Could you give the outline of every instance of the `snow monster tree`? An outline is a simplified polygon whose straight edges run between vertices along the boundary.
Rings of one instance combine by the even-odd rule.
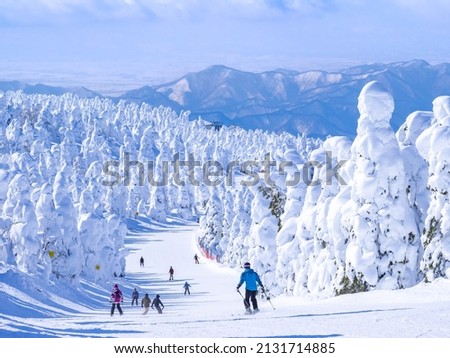
[[[417,284],[421,245],[414,212],[408,200],[404,165],[400,152],[398,142],[389,122],[394,108],[393,97],[381,83],[374,81],[367,84],[362,90],[358,99],[358,108],[360,115],[358,122],[357,135],[351,149],[351,159],[347,164],[352,166],[351,199],[343,206],[342,224],[346,231],[345,264],[337,275],[335,289],[337,294],[364,291],[374,288],[393,289],[408,287]]]

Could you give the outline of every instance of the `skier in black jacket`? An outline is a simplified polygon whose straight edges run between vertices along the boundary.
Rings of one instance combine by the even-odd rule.
[[[133,306],[135,302],[137,307],[138,305],[139,293],[136,288],[133,291],[132,296],[132,300],[131,305]]]
[[[162,315],[162,310],[163,308],[164,310],[164,305],[161,301],[160,299],[160,295],[156,295],[156,296],[151,305],[151,308],[154,309],[154,306],[160,315],[161,313]],[[162,305],[162,308],[161,307]]]

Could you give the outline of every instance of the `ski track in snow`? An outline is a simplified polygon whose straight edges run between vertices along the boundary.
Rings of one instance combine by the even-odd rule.
[[[0,310],[0,337],[119,337],[123,338],[156,337],[164,338],[191,337],[264,337],[297,338],[369,337],[450,337],[449,319],[450,311],[448,300],[450,296],[450,283],[446,280],[438,280],[430,285],[419,285],[415,288],[399,291],[379,291],[341,296],[323,300],[294,297],[277,297],[272,299],[275,309],[266,301],[258,297],[261,313],[249,316],[245,315],[241,296],[235,290],[241,270],[228,268],[206,259],[195,245],[194,234],[198,224],[174,220],[167,224],[157,224],[144,219],[128,221],[129,231],[125,245],[130,252],[127,258],[126,277],[117,280],[123,290],[125,301],[123,305],[124,315],[110,317],[109,292],[84,284],[98,304],[93,305],[88,302],[74,302],[53,298],[67,309],[58,311],[56,306],[41,306],[29,302],[28,309],[36,314],[9,315]],[[151,308],[147,315],[143,315],[140,300],[146,292],[153,299],[159,293],[165,306],[164,313],[160,315]],[[139,306],[131,307],[131,292],[136,286],[140,293]],[[191,284],[191,296],[184,296],[183,285],[186,280]],[[168,271],[171,264],[175,270],[174,281],[168,281]],[[54,317],[42,316],[39,312],[54,311]],[[194,264],[193,256],[196,252],[200,257],[200,264]],[[145,260],[145,267],[141,268],[138,261],[142,255]],[[23,300],[18,299],[16,304],[24,304]],[[9,289],[0,282],[4,291]],[[73,312],[67,313],[70,308]]]

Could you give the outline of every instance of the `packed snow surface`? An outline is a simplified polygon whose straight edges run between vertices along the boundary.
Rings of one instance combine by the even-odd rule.
[[[162,338],[191,337],[275,337],[284,338],[393,337],[450,337],[450,329],[447,324],[450,318],[448,299],[450,295],[450,282],[444,279],[403,290],[382,290],[336,297],[323,300],[306,299],[280,296],[271,300],[276,310],[265,300],[258,297],[261,312],[254,315],[244,315],[244,305],[235,288],[239,279],[240,269],[227,268],[200,255],[200,264],[194,264],[193,255],[198,252],[194,239],[196,225],[178,220],[159,225],[152,224],[146,219],[130,220],[130,230],[125,241],[129,251],[126,276],[116,281],[125,293],[124,316],[110,316],[109,290],[84,282],[80,290],[63,285],[41,286],[35,283],[8,282],[6,274],[0,275],[0,337],[158,337]],[[147,292],[152,298],[159,293],[165,308],[161,316],[151,309],[145,316],[141,307],[131,307],[131,292],[136,287],[140,293],[140,299]],[[184,295],[183,285],[187,280],[191,285],[191,295]],[[168,272],[170,264],[175,268],[174,281],[168,281]],[[140,268],[139,261],[141,255],[145,260],[144,268]]]

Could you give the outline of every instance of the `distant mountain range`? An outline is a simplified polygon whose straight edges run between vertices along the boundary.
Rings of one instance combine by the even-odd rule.
[[[92,98],[101,95],[84,87],[61,87],[49,86],[44,84],[40,84],[32,85],[19,81],[0,81],[0,90],[5,92],[10,91],[18,91],[20,90],[27,94],[42,94],[61,95],[65,93],[72,93],[84,98]]]
[[[414,61],[385,64],[371,64],[353,67],[337,72],[314,71],[300,72],[281,69],[259,73],[245,72],[219,65],[212,66],[202,71],[189,73],[175,81],[155,86],[147,86],[129,91],[113,100],[122,99],[139,103],[145,102],[155,106],[169,106],[176,110],[191,110],[193,119],[199,116],[208,121],[218,121],[225,125],[234,125],[249,129],[259,129],[278,132],[285,131],[295,134],[306,132],[309,136],[344,135],[353,137],[356,133],[358,115],[357,106],[357,97],[363,86],[370,81],[377,80],[386,86],[392,93],[396,102],[396,107],[391,124],[396,129],[403,123],[407,115],[416,110],[431,110],[433,99],[440,95],[450,95],[450,63],[433,65],[421,60]],[[12,82],[0,82],[0,90],[22,90],[27,93],[61,94],[71,92],[83,97],[92,97],[99,94],[82,87],[72,88],[52,87],[39,84],[33,86],[14,81]]]

